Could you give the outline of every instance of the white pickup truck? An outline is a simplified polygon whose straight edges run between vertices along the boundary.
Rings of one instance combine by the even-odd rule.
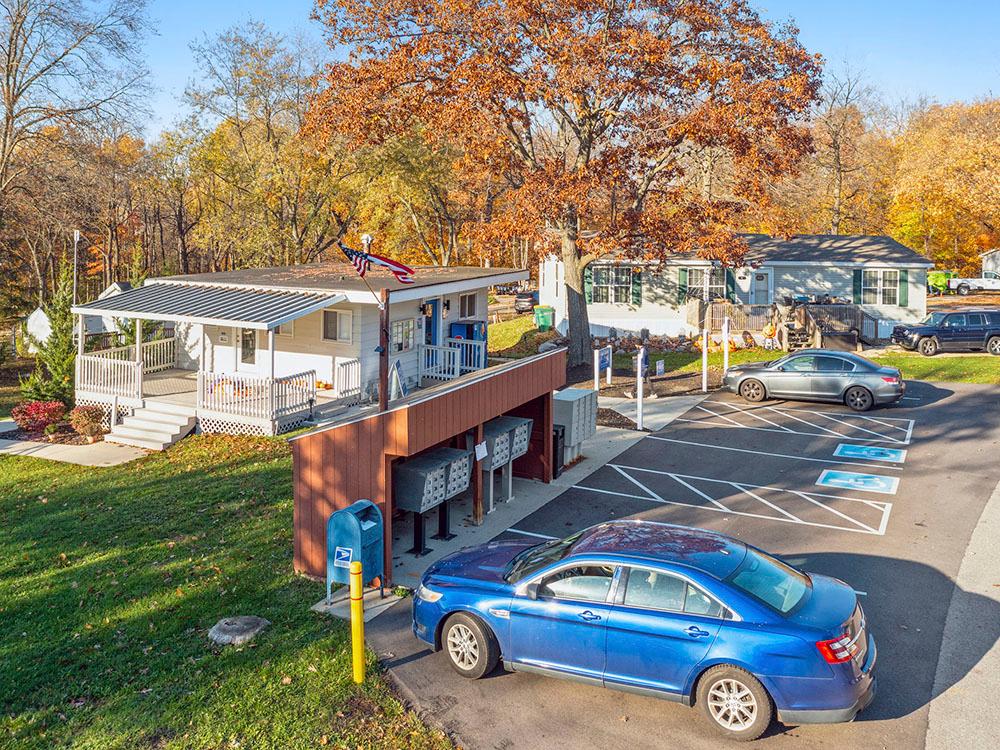
[[[992,271],[986,271],[982,277],[972,278],[952,278],[948,280],[948,289],[956,291],[961,295],[967,295],[974,291],[1000,291],[1000,275]]]

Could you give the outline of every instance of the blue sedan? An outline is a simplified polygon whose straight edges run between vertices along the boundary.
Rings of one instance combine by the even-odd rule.
[[[874,698],[876,649],[854,589],[837,579],[799,571],[756,548],[712,531],[644,521],[615,521],[594,526],[566,538],[538,544],[504,540],[462,550],[438,561],[425,574],[413,600],[413,632],[436,651],[443,650],[456,672],[477,679],[491,672],[501,659],[505,669],[566,678],[699,706],[713,728],[730,739],[751,740],[761,736],[774,717],[786,724],[848,722]]]

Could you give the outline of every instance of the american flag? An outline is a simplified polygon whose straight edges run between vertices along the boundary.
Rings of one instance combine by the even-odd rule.
[[[338,242],[338,246],[355,268],[362,279],[366,274],[370,266],[370,257],[365,253],[348,247],[341,242]]]
[[[407,284],[415,283],[413,277],[414,270],[408,266],[385,257],[371,253],[355,250],[338,241],[338,246],[355,268],[363,279],[372,264],[381,266],[389,270],[400,283]]]

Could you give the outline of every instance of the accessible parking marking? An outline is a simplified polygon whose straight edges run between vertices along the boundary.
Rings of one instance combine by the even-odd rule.
[[[682,474],[619,464],[605,465],[646,494],[637,494],[581,484],[574,485],[574,489],[674,506],[693,507],[704,510],[773,521],[877,535],[884,535],[892,507],[891,503],[860,498],[794,490],[700,476]],[[708,503],[667,497],[632,475],[636,472],[670,479],[678,489],[682,488]],[[728,492],[724,502],[698,486],[701,482],[724,487]],[[822,520],[804,517],[808,514],[815,514],[818,508]],[[767,514],[768,509],[780,515]],[[841,505],[844,509],[836,508],[834,504]]]
[[[895,494],[898,488],[899,478],[895,477],[830,470],[824,470],[816,482],[817,485],[885,494]]]
[[[904,449],[895,449],[872,446],[853,445],[848,443],[841,443],[836,448],[834,456],[856,459],[903,463],[908,452]],[[880,468],[899,469],[900,467],[886,466]]]
[[[646,438],[660,441],[711,449],[724,450],[794,460],[824,463],[832,465],[849,465],[872,468],[901,471],[902,467],[872,464],[856,461],[845,461],[763,451],[754,449],[748,449],[666,437],[655,435],[651,435]],[[885,453],[901,453],[905,456],[906,451],[866,446],[852,446],[858,448],[870,448],[874,451]],[[886,458],[877,458],[873,455],[873,460],[893,460]],[[835,457],[846,454],[834,453]],[[864,456],[852,456],[850,457],[864,458]]]

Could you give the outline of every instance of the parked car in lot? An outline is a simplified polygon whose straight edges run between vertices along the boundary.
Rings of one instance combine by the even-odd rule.
[[[514,306],[515,312],[520,313],[531,312],[534,306],[539,303],[539,295],[538,291],[519,292],[515,297]]]
[[[759,737],[775,717],[788,724],[849,722],[874,698],[876,649],[854,589],[838,579],[799,571],[767,553],[728,536],[705,530],[651,522],[622,520],[596,525],[565,538],[541,543],[501,541],[461,550],[437,562],[427,570],[413,600],[413,633],[433,649],[444,651],[452,667],[464,677],[479,678],[491,672],[500,660],[506,670],[531,672],[664,698],[698,707],[715,730],[732,739],[749,740]]]
[[[874,406],[892,403],[902,398],[905,392],[905,384],[898,368],[883,367],[853,353],[824,349],[802,349],[775,360],[731,366],[723,378],[723,388],[742,396],[746,401],[757,402],[770,398],[840,402],[857,411],[867,411]]]
[[[895,325],[890,340],[908,349],[915,350],[926,356],[932,356],[940,351],[985,351],[1000,356],[1000,310],[993,308],[964,308],[953,311],[936,311],[929,314],[917,325]]]

